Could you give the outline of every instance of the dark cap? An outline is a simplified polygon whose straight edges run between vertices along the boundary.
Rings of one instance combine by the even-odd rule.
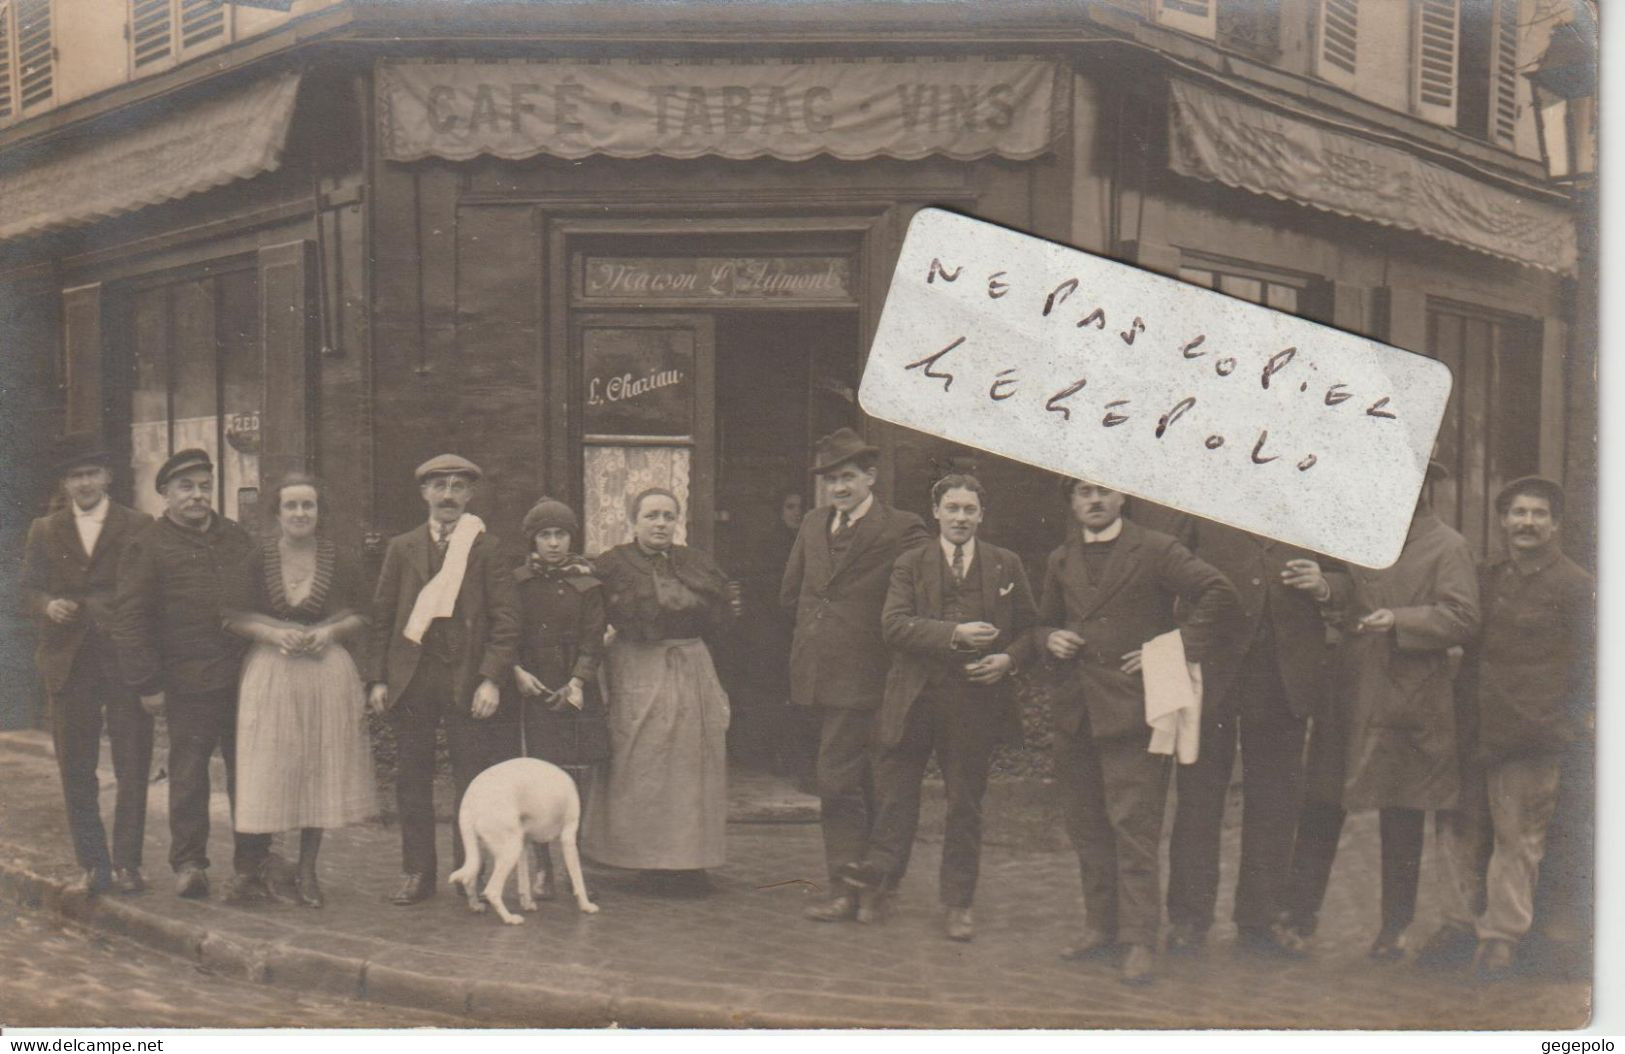
[[[822,475],[830,472],[844,464],[861,458],[879,455],[879,448],[867,443],[851,428],[843,427],[819,439],[815,446],[814,464],[810,470],[811,475]]]
[[[189,448],[175,453],[160,466],[155,479],[155,487],[160,493],[172,477],[187,471],[200,468],[213,472],[214,466],[208,451],[200,448]]]
[[[61,436],[53,446],[55,457],[53,472],[56,477],[60,478],[79,468],[94,466],[111,469],[112,456],[100,443],[93,433],[79,432]]]
[[[572,510],[564,503],[555,499],[543,497],[526,514],[522,522],[522,533],[527,538],[533,538],[535,534],[544,529],[553,528],[566,530],[574,536],[579,533],[579,522]]]
[[[1553,518],[1562,519],[1565,497],[1565,493],[1560,484],[1548,478],[1531,475],[1510,482],[1499,491],[1493,504],[1498,515],[1505,515],[1515,497],[1521,494],[1537,495],[1546,499]]]
[[[448,453],[436,456],[421,464],[415,471],[415,479],[421,483],[434,476],[461,474],[467,476],[474,480],[480,480],[483,475],[482,470],[472,462],[460,456]]]

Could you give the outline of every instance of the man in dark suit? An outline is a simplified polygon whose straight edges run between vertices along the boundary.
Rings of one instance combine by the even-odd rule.
[[[880,617],[896,557],[927,542],[930,536],[918,516],[886,506],[873,495],[879,451],[845,427],[817,441],[812,474],[823,477],[831,504],[814,510],[803,519],[781,583],[780,602],[796,616],[790,663],[792,703],[815,708],[820,720],[817,780],[832,899],[808,908],[807,917],[817,921],[843,921],[860,917],[860,894],[839,876],[841,866],[865,857],[873,816],[872,748],[875,715],[880,706],[890,657],[880,631]],[[872,904],[861,912],[864,922],[874,917]]]
[[[170,863],[176,874],[176,895],[198,899],[209,896],[207,843],[210,827],[210,762],[217,748],[225,764],[228,797],[235,802],[237,691],[245,642],[225,630],[222,609],[227,583],[237,582],[255,547],[252,539],[242,527],[212,510],[215,483],[211,456],[200,447],[177,451],[159,467],[155,483],[167,506],[164,516],[141,529],[131,541],[120,564],[114,630],[121,672],[149,714],[165,713],[169,737]],[[261,900],[271,895],[264,874],[269,857],[271,835],[234,833],[232,900]]]
[[[1269,929],[1284,905],[1280,901],[1290,858],[1302,792],[1304,743],[1308,718],[1318,709],[1327,682],[1329,654],[1322,606],[1334,606],[1348,595],[1349,581],[1340,564],[1324,572],[1314,553],[1194,516],[1190,521],[1195,554],[1222,572],[1238,592],[1240,605],[1223,628],[1225,647],[1209,650],[1204,666],[1200,752],[1195,763],[1178,767],[1176,813],[1171,842],[1168,898],[1169,952],[1192,952],[1203,944],[1214,917],[1219,873],[1220,829],[1239,738],[1243,767],[1243,811],[1240,866],[1233,917],[1241,944],[1258,950],[1279,952]]]
[[[880,713],[875,782],[877,808],[866,857],[841,869],[848,884],[881,891],[899,881],[919,824],[921,781],[934,752],[946,783],[947,817],[939,885],[947,937],[968,942],[975,932],[971,908],[979,870],[982,804],[995,744],[1020,738],[1020,716],[1006,677],[1014,667],[1011,648],[1034,623],[1036,611],[1024,568],[1016,555],[976,537],[984,514],[985,491],[974,476],[953,473],[933,486],[933,513],[940,530],[939,540],[903,554],[895,563],[882,616],[883,638],[894,650]]]
[[[1054,705],[1056,770],[1070,837],[1079,859],[1087,917],[1084,934],[1063,957],[1082,960],[1122,946],[1122,981],[1140,985],[1154,979],[1154,950],[1160,930],[1160,844],[1170,759],[1152,752],[1140,666],[1142,645],[1175,627],[1175,600],[1184,604],[1181,629],[1187,662],[1202,664],[1235,605],[1235,593],[1222,574],[1168,535],[1145,529],[1120,516],[1125,495],[1088,481],[1070,480],[1064,486],[1077,530],[1048,557],[1034,642],[1062,664]]]
[[[406,906],[434,896],[437,872],[433,786],[436,729],[444,718],[456,792],[454,814],[468,785],[486,767],[520,754],[518,711],[502,707],[499,686],[516,661],[518,621],[516,592],[495,540],[484,532],[484,522],[465,511],[483,473],[469,460],[446,453],[419,465],[415,475],[430,513],[429,522],[389,540],[375,596],[366,671],[371,709],[392,714],[397,738],[397,795],[402,837],[404,882],[391,901]],[[462,866],[463,845],[453,825],[453,866]]]
[[[153,722],[119,673],[111,631],[118,566],[128,542],[150,517],[108,499],[111,457],[88,434],[63,438],[55,473],[69,501],[64,508],[32,522],[27,538],[22,579],[22,601],[39,628],[35,660],[50,701],[51,727],[77,863],[84,872],[78,888],[91,895],[115,888],[126,894],[146,889],[141,867],[149,771],[153,742]],[[112,854],[99,810],[97,770],[104,711],[117,787]]]

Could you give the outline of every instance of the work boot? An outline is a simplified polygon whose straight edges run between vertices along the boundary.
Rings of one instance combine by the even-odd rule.
[[[186,899],[206,899],[209,895],[209,884],[205,869],[192,865],[182,867],[177,873],[176,884],[176,893],[178,897]]]

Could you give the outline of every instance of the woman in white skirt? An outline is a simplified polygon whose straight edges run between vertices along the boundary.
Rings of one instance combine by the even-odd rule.
[[[247,834],[301,830],[297,885],[299,903],[316,909],[324,905],[315,867],[323,830],[364,821],[375,814],[375,787],[365,717],[365,696],[355,663],[343,644],[363,630],[365,595],[354,562],[341,557],[332,543],[316,533],[321,498],[315,479],[298,473],[287,475],[269,495],[278,530],[248,565],[226,621],[228,629],[252,642],[242,669],[238,713],[236,830]]]
[[[728,581],[706,553],[673,543],[680,512],[677,497],[665,489],[649,489],[635,497],[629,507],[635,540],[603,553],[593,564],[605,590],[608,621],[615,630],[605,665],[611,755],[606,778],[595,785],[582,826],[582,851],[601,864],[644,870],[650,891],[665,895],[702,895],[710,889],[705,869],[723,864],[726,815],[726,735],[730,708],[703,637],[733,613]]]

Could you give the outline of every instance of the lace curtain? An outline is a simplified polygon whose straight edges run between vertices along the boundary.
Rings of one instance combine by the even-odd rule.
[[[650,487],[665,487],[677,495],[682,505],[683,520],[678,525],[675,541],[685,544],[689,505],[690,449],[679,446],[611,446],[589,445],[584,448],[584,507],[583,511],[584,553],[594,555],[631,539],[627,502],[636,494]]]

